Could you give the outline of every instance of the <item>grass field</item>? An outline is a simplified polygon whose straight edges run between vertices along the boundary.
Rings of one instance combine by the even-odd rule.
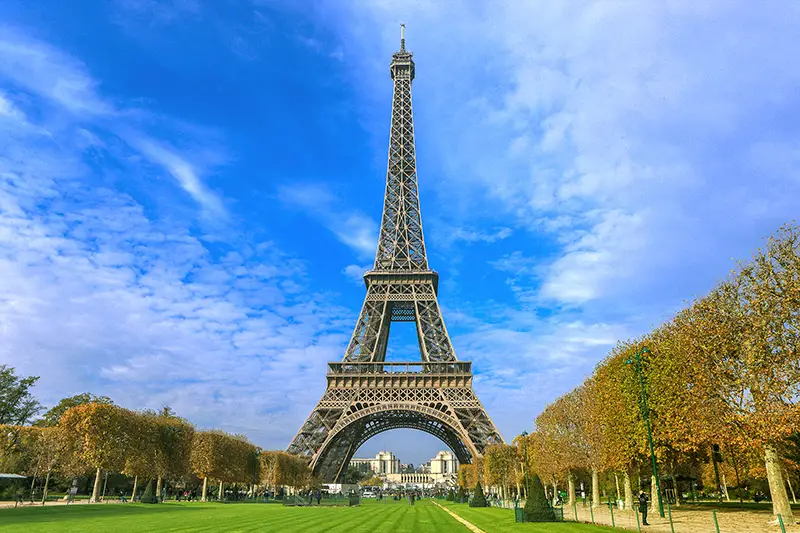
[[[495,508],[471,508],[465,504],[457,504],[450,502],[438,502],[479,528],[489,533],[505,533],[509,532],[520,533],[588,533],[611,532],[613,528],[567,522],[554,524],[540,523],[515,523],[513,511],[508,509]]]
[[[413,532],[470,533],[467,528],[429,501],[422,500],[412,507],[406,501],[367,501],[359,507],[298,508],[259,504],[180,503],[172,502],[156,505],[128,504],[54,506],[0,509],[0,529],[3,533],[30,532],[57,532],[120,531],[126,533],[154,532],[344,532],[348,533]],[[448,504],[449,508],[488,533],[512,531],[523,533],[592,533],[610,530],[606,528],[569,523],[551,524],[515,524],[512,511],[500,509],[470,509],[464,504]]]

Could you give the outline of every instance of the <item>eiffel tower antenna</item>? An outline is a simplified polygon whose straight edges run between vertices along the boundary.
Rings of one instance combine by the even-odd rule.
[[[429,268],[423,233],[419,198],[411,92],[416,69],[412,54],[405,49],[405,24],[401,24],[400,50],[392,55],[390,74],[394,86],[384,203],[374,267],[363,275],[367,292],[356,326],[342,360],[328,364],[326,391],[288,447],[288,452],[308,457],[314,472],[328,482],[341,480],[354,453],[371,437],[392,429],[403,428],[417,429],[436,436],[452,450],[461,463],[470,463],[491,444],[504,441],[473,390],[471,363],[457,359],[438,304],[438,273]],[[391,322],[415,322],[420,355],[419,361],[391,363],[385,361]]]

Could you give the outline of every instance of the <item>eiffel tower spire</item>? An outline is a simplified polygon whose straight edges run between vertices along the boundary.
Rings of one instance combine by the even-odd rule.
[[[393,54],[390,66],[390,74],[394,84],[385,198],[374,270],[395,270],[414,271],[427,270],[428,266],[423,234],[418,189],[411,88],[415,73],[415,65],[411,53],[405,50],[405,24],[401,24],[400,51]]]
[[[472,388],[471,362],[458,361],[444,323],[438,301],[438,274],[429,268],[424,244],[417,181],[411,91],[415,70],[412,54],[406,51],[404,29],[401,24],[401,49],[393,55],[389,70],[394,86],[385,200],[374,269],[364,275],[367,293],[355,328],[341,363],[329,363],[326,392],[288,447],[288,452],[309,457],[313,471],[327,481],[339,480],[357,449],[372,436],[397,427],[419,429],[439,438],[455,453],[461,463],[469,463],[489,445],[503,440]],[[385,362],[391,322],[415,322],[421,360],[411,362]]]

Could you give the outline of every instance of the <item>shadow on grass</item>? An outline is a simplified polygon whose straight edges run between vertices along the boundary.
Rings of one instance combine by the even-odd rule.
[[[192,512],[210,510],[221,504],[207,503],[197,504],[197,506],[165,503],[154,505],[133,503],[135,504],[65,505],[0,509],[0,523],[7,525],[26,523],[40,523],[58,521],[82,520],[88,518],[115,517],[126,517],[134,515]]]
[[[696,503],[690,502],[686,504],[682,504],[680,508],[672,507],[673,511],[680,510],[685,511],[710,513],[713,510],[719,514],[723,513],[740,512],[746,511],[747,512],[772,514],[772,503],[758,503],[760,504],[746,502],[742,503],[736,502],[727,502],[723,503],[715,502],[698,502]],[[800,507],[792,504],[792,510],[798,510]]]

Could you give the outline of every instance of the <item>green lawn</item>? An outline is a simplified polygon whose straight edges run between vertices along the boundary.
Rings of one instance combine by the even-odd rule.
[[[606,533],[614,531],[612,528],[587,524],[579,524],[570,522],[550,523],[516,523],[514,519],[514,510],[498,508],[471,508],[466,504],[457,504],[452,502],[440,501],[439,503],[488,533],[504,533],[508,532],[521,533]]]
[[[410,507],[406,501],[365,501],[363,505],[356,507],[295,508],[272,504],[166,503],[157,505],[125,504],[54,506],[0,509],[0,529],[3,533],[26,532],[60,532],[117,531],[132,533],[157,531],[162,532],[340,532],[347,533],[408,532],[469,533],[468,529],[429,501],[423,500]],[[488,533],[512,531],[521,533],[538,532],[581,533],[601,532],[608,529],[593,526],[567,523],[553,524],[514,524],[513,511],[500,509],[470,509],[464,504],[448,504],[449,508]]]

